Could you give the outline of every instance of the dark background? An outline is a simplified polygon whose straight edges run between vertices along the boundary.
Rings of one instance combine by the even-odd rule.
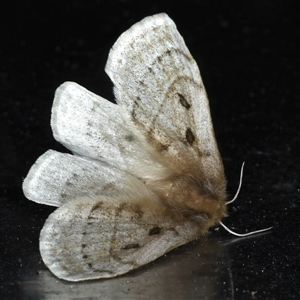
[[[299,16],[298,1],[211,1],[8,1],[1,4],[0,31],[0,206],[0,299],[174,299],[188,298],[201,299],[300,299],[299,277],[299,206],[300,202],[299,161],[300,140],[299,127]],[[41,260],[38,247],[38,236],[46,218],[55,209],[29,202],[22,193],[21,184],[29,169],[36,159],[49,148],[66,152],[52,137],[50,125],[50,112],[55,89],[64,81],[71,80],[108,99],[113,100],[112,85],[104,70],[109,49],[122,32],[143,17],[165,11],[175,22],[187,45],[198,64],[210,99],[212,118],[228,181],[228,194],[232,196],[237,188],[241,163],[246,161],[243,185],[239,198],[229,209],[229,216],[224,222],[231,228],[240,232],[274,226],[271,233],[237,241],[221,228],[212,229],[209,236],[174,251],[153,263],[118,279],[93,281],[89,283],[71,284],[56,279],[47,270]]]

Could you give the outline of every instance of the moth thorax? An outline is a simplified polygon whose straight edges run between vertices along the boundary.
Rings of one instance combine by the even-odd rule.
[[[212,195],[212,194],[204,190],[201,186],[194,182],[189,180],[180,180],[172,183],[167,194],[167,201],[168,205],[183,216],[197,220],[205,220],[212,224],[210,226],[218,223],[226,214],[226,208],[225,195],[223,196]]]

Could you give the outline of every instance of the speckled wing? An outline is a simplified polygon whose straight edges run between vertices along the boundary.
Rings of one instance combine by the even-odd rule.
[[[196,238],[198,229],[193,223],[187,221],[181,224],[173,221],[165,215],[158,203],[156,205],[151,201],[151,209],[147,208],[147,199],[143,199],[143,207],[137,204],[126,196],[121,199],[103,197],[79,199],[62,206],[49,216],[41,232],[40,239],[40,249],[43,260],[47,266],[57,277],[70,281],[76,281],[103,278],[115,277],[152,261],[169,251]]]
[[[204,172],[203,177],[209,178],[223,176],[223,166],[215,140],[207,96],[205,90],[198,67],[185,44],[174,23],[165,13],[148,17],[137,23],[121,35],[112,48],[110,52],[106,67],[106,71],[115,85],[114,91],[118,104],[126,110],[128,117],[145,136],[150,143],[164,156],[171,159],[177,168],[185,168],[185,164],[196,165]]]
[[[51,150],[42,155],[31,168],[23,184],[23,190],[26,197],[35,202],[54,206],[58,206],[82,196],[88,196],[127,193],[134,189],[145,190],[144,184],[139,179],[143,178],[143,180],[152,179],[159,180],[165,174],[165,167],[153,157],[152,149],[145,141],[144,137],[128,123],[121,112],[122,108],[72,82],[65,82],[56,91],[52,111],[51,124],[54,137],[76,155],[63,154]]]
[[[92,197],[97,195],[112,196],[125,194],[129,196],[133,193],[136,195],[147,195],[148,191],[143,182],[127,173],[104,162],[94,160],[69,154],[60,153],[56,151],[49,150],[40,157],[31,168],[23,183],[23,190],[26,197],[35,202],[58,207],[69,201],[86,196]]]
[[[149,153],[144,141],[144,137],[132,129],[132,125],[126,121],[122,113],[122,108],[91,92],[79,85],[73,82],[65,82],[56,90],[52,110],[51,125],[55,139],[61,143],[75,154],[86,157],[105,162],[105,163],[138,177],[145,176],[145,172],[151,179],[151,176],[156,176],[157,172],[151,175],[151,170],[162,167],[159,163],[151,158],[151,153]]]

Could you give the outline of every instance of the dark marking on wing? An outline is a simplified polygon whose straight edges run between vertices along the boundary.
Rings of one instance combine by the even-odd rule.
[[[150,236],[155,235],[160,233],[162,228],[157,226],[154,227],[149,230],[148,236],[149,235]]]
[[[179,100],[180,104],[188,110],[189,110],[191,106],[182,94],[178,93],[177,93],[179,97]]]
[[[132,108],[131,113],[132,119],[134,119],[135,121],[137,113],[136,112],[136,108],[140,107],[139,106],[139,105],[137,101],[141,101],[140,97],[136,97],[136,100],[134,100],[134,104]]]
[[[120,206],[116,208],[116,216],[119,216],[121,212],[125,209],[127,204],[126,203],[122,203],[119,205]]]
[[[132,119],[136,119],[136,113],[134,109],[131,111],[131,113]]]
[[[87,225],[92,225],[94,223],[93,220],[97,220],[99,218],[96,218],[90,215],[88,215],[87,220],[88,220]]]
[[[148,67],[148,71],[152,74],[154,74],[153,70],[151,69],[153,68]]]
[[[86,259],[88,256],[86,254],[81,257],[84,259]]]
[[[193,133],[190,128],[187,128],[186,133],[186,141],[192,146],[195,140],[195,137]]]
[[[91,213],[96,210],[101,209],[102,209],[103,203],[104,202],[100,201],[96,203],[92,208],[90,212]]]
[[[135,215],[137,219],[141,219],[143,217],[144,213],[141,209],[139,205],[137,203],[135,206],[134,204],[132,208],[135,213]]]
[[[162,142],[159,146],[161,147],[159,147],[159,151],[163,152],[161,151],[167,151],[169,147],[169,145],[167,144],[162,144]]]
[[[134,136],[129,134],[124,137],[126,141],[131,142],[135,141],[134,140]]]
[[[88,245],[86,244],[82,244],[81,247],[84,248]]]
[[[135,243],[131,244],[129,244],[123,247],[122,249],[125,250],[139,248],[140,247],[139,244]]]

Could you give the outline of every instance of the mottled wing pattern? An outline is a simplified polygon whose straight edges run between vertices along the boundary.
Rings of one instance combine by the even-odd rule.
[[[149,203],[150,207],[148,207],[146,198],[143,207],[125,196],[120,197],[121,199],[112,199],[103,197],[80,199],[69,203],[59,208],[49,216],[41,232],[40,239],[40,249],[44,262],[57,277],[67,280],[72,281],[114,277],[125,273],[131,270],[148,263],[169,251],[196,238],[198,233],[194,224],[187,222],[181,224],[164,217],[164,212],[158,204]]]
[[[175,165],[177,169],[186,165],[197,164],[207,178],[216,178],[223,175],[223,167],[215,139],[211,120],[209,106],[207,97],[198,67],[185,44],[174,23],[166,14],[159,14],[144,19],[123,33],[111,49],[106,67],[106,71],[115,85],[115,93],[118,104],[127,111],[128,117],[145,136],[150,143],[161,153],[166,157],[170,157],[173,162],[180,162]]]

